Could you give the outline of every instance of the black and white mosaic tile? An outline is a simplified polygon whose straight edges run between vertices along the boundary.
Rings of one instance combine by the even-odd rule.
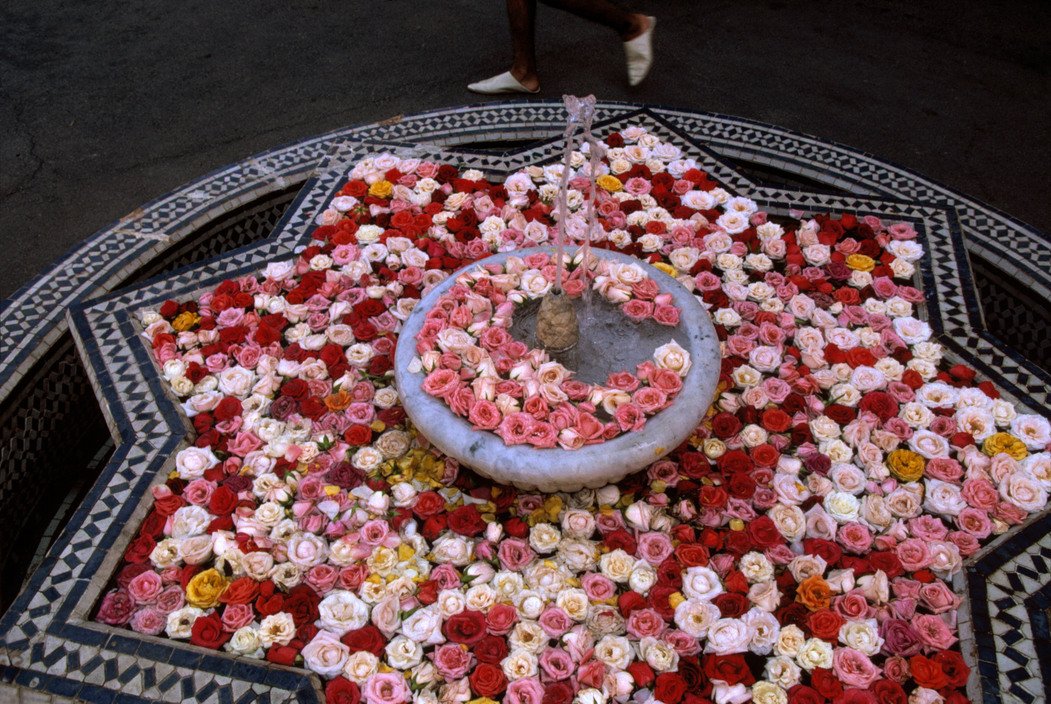
[[[137,312],[172,297],[182,299],[235,274],[254,271],[302,246],[309,223],[340,184],[344,165],[376,150],[409,151],[477,168],[499,177],[526,164],[557,159],[564,112],[557,103],[509,103],[442,111],[332,133],[265,154],[215,173],[158,200],[97,235],[6,303],[0,323],[0,399],[12,389],[42,347],[69,326],[117,447],[100,478],[21,595],[0,622],[0,698],[32,692],[55,701],[321,702],[318,680],[305,671],[229,657],[183,643],[143,636],[92,622],[87,618],[149,506],[149,487],[163,479],[186,436],[188,427],[160,380],[136,322]],[[953,356],[977,368],[1026,408],[1051,415],[1048,374],[987,332],[968,253],[979,253],[985,261],[1011,260],[1002,267],[1041,299],[1051,301],[1051,241],[1004,215],[875,158],[769,126],[719,116],[605,103],[599,109],[600,131],[639,123],[679,144],[729,190],[751,197],[772,213],[850,211],[913,223],[926,249],[917,283],[929,296],[923,313]],[[965,655],[974,667],[970,690],[973,700],[1010,703],[1044,701],[1048,667],[1035,655],[1050,642],[1048,627],[1051,516],[1045,515],[1010,533],[973,560],[958,588],[968,595],[969,615],[962,628]],[[305,182],[270,238],[128,289],[119,286],[159,252],[176,244],[205,223],[264,194],[286,189],[297,181]],[[819,192],[773,187],[734,167],[730,159],[749,161],[828,186]],[[518,142],[525,146],[505,151],[469,147],[474,142]]]

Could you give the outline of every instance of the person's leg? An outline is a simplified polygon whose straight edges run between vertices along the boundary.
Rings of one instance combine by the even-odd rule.
[[[535,54],[535,32],[536,0],[506,0],[506,6],[512,40],[513,54],[513,62],[510,72],[522,85],[531,90],[535,90],[539,85]]]
[[[536,64],[534,42],[536,7],[536,0],[505,0],[512,40],[513,60],[511,69],[488,79],[469,84],[468,89],[474,92],[485,94],[518,93],[536,93],[540,89]]]
[[[642,35],[649,27],[649,19],[644,15],[630,12],[608,0],[539,0],[546,5],[564,10],[578,16],[614,29],[624,42],[629,41]],[[512,0],[508,0],[509,7]]]

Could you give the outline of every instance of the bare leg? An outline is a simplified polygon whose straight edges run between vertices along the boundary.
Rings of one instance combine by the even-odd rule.
[[[510,72],[522,85],[531,90],[535,90],[539,85],[535,54],[534,38],[535,32],[536,0],[506,0],[506,5],[512,39],[513,53],[513,61]]]
[[[611,28],[618,33],[622,41],[629,41],[643,34],[649,27],[648,19],[644,15],[629,12],[621,7],[607,0],[540,0],[546,5],[564,10],[570,13]],[[509,11],[513,0],[508,0]]]

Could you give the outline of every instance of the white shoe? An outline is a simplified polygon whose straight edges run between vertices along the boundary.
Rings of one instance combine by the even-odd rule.
[[[624,43],[627,62],[629,85],[636,86],[644,80],[650,69],[653,59],[652,36],[656,21],[655,17],[648,16],[649,26],[645,32],[636,38]]]
[[[526,87],[520,82],[508,71],[485,80],[469,84],[468,89],[476,93],[485,94],[526,93],[534,94],[539,92],[539,87],[532,90]]]

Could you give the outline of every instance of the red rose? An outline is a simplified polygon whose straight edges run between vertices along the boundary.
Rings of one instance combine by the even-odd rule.
[[[856,415],[854,409],[840,404],[830,404],[824,408],[824,414],[840,425],[845,425],[853,421]]]
[[[429,580],[420,584],[417,590],[417,598],[423,605],[429,605],[436,602],[439,590],[437,582]]]
[[[633,591],[628,591],[621,594],[618,598],[618,609],[623,617],[629,616],[631,612],[639,609],[646,608],[647,604],[647,599],[637,592]]]
[[[229,515],[236,509],[238,502],[237,494],[225,486],[220,486],[213,491],[209,500],[208,507],[210,513],[217,516]]]
[[[748,523],[748,531],[752,539],[759,548],[764,549],[769,548],[782,543],[784,539],[773,520],[768,516],[763,515]]]
[[[711,465],[707,458],[703,453],[697,452],[683,452],[679,457],[680,473],[687,478],[698,479],[705,476],[711,472]]]
[[[468,609],[450,617],[442,626],[442,630],[445,637],[454,643],[470,645],[479,641],[486,636],[486,623],[484,613]]]
[[[493,635],[487,635],[472,646],[472,651],[480,663],[498,664],[508,655],[509,651],[505,638]]]
[[[845,622],[842,616],[835,612],[828,609],[821,609],[810,614],[807,621],[809,627],[814,636],[830,642],[836,642],[840,629]]]
[[[431,491],[421,493],[417,496],[416,501],[412,508],[414,514],[421,519],[426,519],[441,512],[445,506],[445,500],[438,493]]]
[[[948,680],[948,685],[955,688],[960,688],[966,686],[970,671],[959,652],[948,650],[935,654],[933,659],[941,668]]]
[[[216,650],[232,637],[232,633],[225,631],[220,616],[216,611],[206,616],[199,616],[192,625],[190,643],[196,645]]]
[[[486,697],[493,697],[503,692],[507,685],[507,680],[500,666],[488,663],[480,663],[470,675],[469,680],[472,690],[479,695]]]
[[[326,704],[359,704],[361,697],[360,690],[357,684],[339,675],[338,677],[328,682],[325,691],[325,698]]]
[[[882,570],[890,580],[904,574],[904,568],[896,554],[890,551],[877,551],[870,553],[867,557],[867,561],[873,571],[878,570]]]
[[[795,686],[788,690],[788,698],[789,704],[823,704],[827,701],[825,697],[812,688],[801,684]]]
[[[247,604],[255,600],[259,593],[259,583],[249,577],[245,576],[232,581],[220,597],[220,602],[227,604]]]
[[[693,543],[682,543],[675,548],[675,556],[683,567],[704,566],[708,564],[710,558],[710,554],[707,548],[701,544]]]
[[[156,539],[162,535],[167,519],[155,510],[149,514],[140,527],[139,532],[140,535],[148,535]]]
[[[503,522],[504,531],[508,536],[516,538],[524,538],[528,536],[530,531],[529,525],[519,517],[512,517]]]
[[[293,666],[299,653],[299,649],[292,646],[283,646],[275,644],[266,651],[266,659],[276,664],[287,666]]]
[[[908,698],[901,685],[892,680],[884,679],[879,679],[870,686],[869,690],[881,704],[907,704]]]
[[[385,636],[376,626],[369,624],[361,628],[349,631],[340,639],[342,643],[348,646],[352,652],[366,651],[378,656],[382,654],[387,643]]]
[[[833,699],[833,704],[885,704],[884,702],[878,701],[874,695],[869,691],[857,689],[847,689]]]
[[[154,505],[155,510],[161,515],[166,517],[171,515],[186,504],[185,500],[174,493],[156,499]]]
[[[573,689],[569,684],[563,681],[548,683],[544,684],[544,692],[542,704],[569,704],[573,699],[574,694]]]
[[[782,410],[777,408],[771,408],[764,411],[761,418],[761,424],[767,431],[780,433],[785,432],[791,426],[792,420],[791,416]]]
[[[897,415],[899,411],[898,404],[890,394],[882,391],[873,391],[865,394],[858,404],[860,409],[874,414],[882,421],[884,422]]]
[[[727,412],[722,412],[712,418],[712,431],[715,436],[721,439],[726,439],[734,436],[741,430],[743,426],[741,422],[734,414]]]
[[[704,672],[708,679],[716,679],[726,681],[730,686],[739,683],[749,686],[756,681],[746,662],[743,654],[732,654],[730,655],[708,655],[704,657]]]
[[[741,594],[725,592],[715,597],[712,602],[719,610],[723,618],[737,618],[744,614],[748,609],[750,605],[749,599],[745,596]]]
[[[321,600],[311,587],[301,584],[291,589],[285,598],[284,610],[292,615],[295,625],[299,627],[317,620],[320,616],[318,606]]]
[[[448,525],[448,514],[440,513],[425,520],[420,533],[428,540],[434,540],[446,530]]]
[[[706,485],[701,487],[699,495],[699,502],[702,508],[713,509],[720,509],[726,506],[729,499],[729,495],[726,489],[720,486]]]
[[[467,504],[456,509],[448,514],[448,525],[450,529],[457,533],[466,537],[474,537],[479,535],[485,530],[486,525],[475,504]]]
[[[670,672],[664,672],[656,677],[654,691],[654,698],[666,704],[675,704],[681,700],[686,692],[686,685],[685,681],[678,673]]]
[[[736,472],[731,475],[726,487],[729,494],[735,498],[742,499],[749,499],[753,496],[756,486],[755,480],[746,472]]]
[[[831,669],[817,668],[811,672],[811,684],[819,693],[828,698],[832,698],[842,693],[844,687]]]
[[[268,596],[261,596],[256,599],[255,606],[256,611],[263,617],[275,614],[283,610],[283,606],[284,600],[281,594],[275,593]]]
[[[150,555],[156,546],[156,542],[153,537],[147,534],[139,534],[130,544],[126,550],[124,556],[125,560],[132,563],[144,563],[148,561]]]
[[[604,537],[603,541],[610,551],[618,549],[623,550],[629,554],[635,554],[637,547],[637,540],[629,533],[623,529],[618,529],[611,532]]]
[[[655,680],[655,674],[652,668],[644,661],[633,661],[627,668],[627,672],[631,675],[635,683],[639,687],[647,687]]]
[[[826,563],[831,566],[837,564],[842,556],[842,551],[838,545],[834,542],[822,539],[812,538],[814,539],[804,539],[803,544],[804,552],[809,555],[816,555],[825,559]]]
[[[744,452],[740,450],[730,450],[722,455],[717,461],[720,468],[725,474],[740,473],[746,472],[752,469],[753,463],[750,457]]]
[[[367,444],[372,440],[372,431],[369,426],[361,424],[356,424],[350,426],[344,433],[343,437],[346,442],[353,446],[359,446]]]

